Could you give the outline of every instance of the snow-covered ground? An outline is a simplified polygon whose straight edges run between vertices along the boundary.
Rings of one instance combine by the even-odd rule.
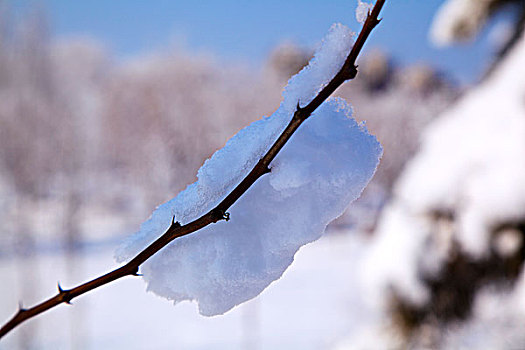
[[[184,302],[175,306],[170,302],[145,291],[145,284],[138,278],[126,278],[94,291],[73,301],[73,306],[62,305],[26,323],[2,340],[0,349],[15,349],[22,343],[38,349],[175,349],[324,349],[333,347],[339,340],[372,319],[373,314],[366,311],[359,288],[356,284],[361,257],[367,239],[359,233],[335,233],[331,232],[319,240],[302,248],[297,254],[294,262],[279,281],[273,283],[257,298],[239,306],[222,316],[210,317],[199,316],[196,304]],[[31,299],[23,299],[27,307],[56,293],[56,280],[66,288],[102,273],[115,266],[113,259],[113,244],[88,251],[85,255],[72,257],[80,264],[68,274],[67,259],[63,254],[44,255],[15,260],[0,260],[0,274],[2,278],[0,318],[3,322],[14,313],[21,294],[31,294]],[[21,286],[32,283],[31,293],[23,292]],[[34,268],[36,279],[26,271]]]

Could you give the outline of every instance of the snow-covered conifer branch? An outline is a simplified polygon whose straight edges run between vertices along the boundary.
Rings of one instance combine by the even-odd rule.
[[[368,15],[361,31],[343,65],[335,75],[307,105],[301,106],[298,100],[296,109],[291,120],[284,130],[270,148],[240,183],[216,206],[200,217],[186,224],[182,225],[174,219],[165,233],[130,260],[122,266],[106,274],[71,289],[64,289],[58,284],[58,293],[53,297],[33,307],[26,309],[20,306],[18,311],[0,330],[0,338],[23,322],[48,310],[62,303],[69,303],[75,298],[94,289],[126,276],[137,276],[140,266],[147,260],[175,239],[197,231],[213,223],[224,220],[229,220],[228,209],[261,177],[270,172],[270,164],[284,146],[299,127],[334,91],[346,81],[354,78],[357,73],[356,60],[371,32],[379,22],[378,16],[386,0],[378,0]]]

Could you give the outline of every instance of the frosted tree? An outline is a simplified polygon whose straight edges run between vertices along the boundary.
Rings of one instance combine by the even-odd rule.
[[[525,229],[525,188],[522,180],[525,175],[525,107],[523,100],[525,89],[525,38],[519,24],[516,29],[519,38],[488,76],[478,85],[466,93],[452,106],[428,126],[423,134],[422,147],[403,172],[394,189],[394,197],[382,214],[365,270],[371,292],[404,331],[408,341],[417,347],[446,348],[523,348],[524,293]],[[434,29],[452,40],[463,40],[466,32],[458,29],[467,25],[468,33],[482,24],[489,12],[491,1],[462,1],[450,0],[437,16]],[[481,10],[484,16],[471,16]]]
[[[525,3],[521,0],[448,0],[441,6],[431,27],[430,36],[433,42],[439,46],[445,46],[452,43],[469,41],[473,39],[483,27],[489,18],[505,7],[511,7],[516,19],[510,31],[498,53],[498,59],[503,56],[519,41],[524,29],[525,23]]]
[[[280,107],[273,115],[256,122],[241,131],[204,163],[198,173],[198,180],[172,200],[159,207],[136,235],[117,252],[117,259],[127,262],[118,269],[71,289],[64,289],[59,285],[57,295],[29,309],[22,308],[0,329],[0,337],[24,321],[62,303],[69,303],[73,298],[125,276],[138,275],[139,266],[151,290],[172,300],[197,300],[201,314],[210,315],[223,313],[235,305],[256,296],[270,283],[279,277],[289,265],[299,247],[320,237],[328,223],[343,212],[347,205],[359,195],[374,173],[382,152],[381,146],[365,127],[352,119],[349,105],[341,99],[329,99],[330,95],[347,80],[355,78],[357,72],[356,59],[373,28],[379,23],[378,16],[385,0],[378,0],[364,20],[363,28],[352,47],[353,34],[343,25],[334,25],[323,44],[308,66],[290,80]]]

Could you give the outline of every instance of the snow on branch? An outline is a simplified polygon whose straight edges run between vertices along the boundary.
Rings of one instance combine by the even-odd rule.
[[[240,303],[256,296],[273,281],[279,278],[292,261],[295,253],[301,246],[320,237],[328,223],[341,214],[350,202],[357,198],[375,172],[382,150],[376,139],[350,117],[351,109],[342,99],[332,99],[323,104],[338,87],[357,74],[356,60],[371,31],[379,22],[378,16],[386,0],[378,0],[367,16],[361,32],[352,47],[350,30],[341,25],[334,25],[320,49],[308,66],[289,81],[280,107],[271,117],[262,119],[242,130],[208,160],[198,172],[198,180],[172,200],[158,208],[137,234],[131,237],[117,252],[117,259],[127,262],[121,267],[95,279],[71,289],[64,289],[59,285],[57,295],[29,309],[21,308],[0,330],[0,338],[26,320],[101,286],[126,276],[137,275],[140,267],[149,289],[174,301],[198,300],[201,314],[212,315],[223,313]],[[308,119],[315,112],[315,118]]]

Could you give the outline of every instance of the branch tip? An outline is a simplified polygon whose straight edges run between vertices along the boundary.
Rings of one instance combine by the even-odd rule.
[[[60,282],[57,282],[57,287],[60,294],[64,293],[64,289],[61,287]]]

